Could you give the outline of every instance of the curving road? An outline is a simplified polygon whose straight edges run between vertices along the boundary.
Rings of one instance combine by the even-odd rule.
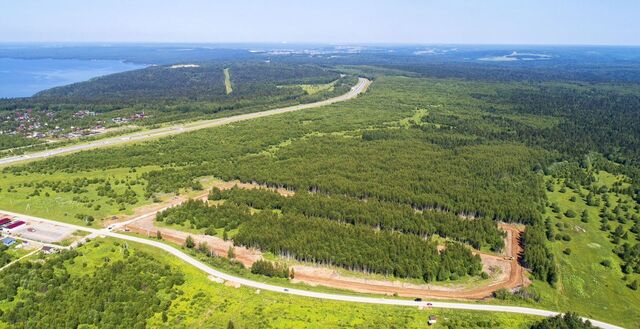
[[[161,249],[179,258],[209,275],[219,279],[258,289],[280,293],[315,298],[339,301],[374,304],[417,307],[422,306],[426,308],[428,301],[419,302],[399,299],[356,296],[324,293],[277,286],[238,277],[218,271],[177,249],[161,242],[117,233],[109,229],[96,229],[30,216],[0,210],[0,213],[18,217],[32,221],[39,221],[90,232],[89,237],[106,236],[148,245]],[[514,313],[548,317],[557,315],[557,312],[525,307],[478,304],[431,301],[429,307],[481,311]],[[605,329],[623,329],[621,327],[595,320],[589,319],[594,326]],[[110,226],[113,230],[117,229],[130,221]]]
[[[227,117],[209,120],[206,120],[149,130],[128,135],[101,139],[96,141],[68,146],[46,151],[36,152],[12,157],[0,158],[0,166],[8,165],[20,162],[42,159],[54,156],[95,148],[110,146],[149,139],[169,136],[191,131],[223,125],[236,122],[306,109],[315,108],[349,100],[356,97],[367,89],[371,81],[365,78],[359,78],[358,83],[345,94],[336,97],[313,103],[303,104],[282,108]]]

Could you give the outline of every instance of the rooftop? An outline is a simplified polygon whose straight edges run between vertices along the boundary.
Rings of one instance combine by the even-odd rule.
[[[17,221],[15,222],[14,222],[6,226],[7,229],[12,229],[20,226],[25,224],[25,222],[23,221]]]
[[[9,246],[13,245],[16,241],[15,239],[8,237],[7,237],[3,239],[2,238],[2,242],[5,246]]]

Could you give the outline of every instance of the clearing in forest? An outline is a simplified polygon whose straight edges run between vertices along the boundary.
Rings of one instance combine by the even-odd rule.
[[[225,84],[226,94],[228,95],[232,93],[233,92],[232,83],[231,85],[230,69],[228,68],[226,68],[223,70],[225,79]]]

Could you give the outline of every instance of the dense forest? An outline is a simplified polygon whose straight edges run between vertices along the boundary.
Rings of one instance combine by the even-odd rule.
[[[11,302],[11,307],[0,314],[0,319],[14,328],[77,328],[85,326],[104,328],[145,328],[147,319],[155,313],[165,311],[177,293],[177,289],[184,281],[183,275],[178,271],[167,266],[159,266],[151,256],[141,252],[132,253],[125,251],[124,259],[111,262],[107,257],[92,275],[78,275],[67,270],[65,263],[74,261],[79,255],[79,251],[66,251],[43,262],[22,262],[13,266],[10,271],[5,271],[0,278],[0,300]]]
[[[207,234],[215,234],[215,229],[223,228],[225,232],[238,228],[238,233],[233,237],[234,243],[262,249],[281,255],[304,261],[342,266],[350,269],[403,277],[424,278],[426,281],[456,279],[463,276],[479,274],[481,269],[479,257],[474,257],[469,250],[456,243],[448,243],[445,251],[439,255],[435,244],[425,241],[419,236],[405,234],[386,229],[379,231],[372,227],[364,226],[360,223],[341,223],[318,217],[306,216],[299,212],[287,210],[287,206],[282,207],[282,215],[264,211],[252,214],[248,205],[228,202],[218,205],[209,206],[203,201],[190,200],[182,205],[170,208],[158,214],[157,220],[170,224],[183,224],[188,223],[199,229],[205,228]],[[489,226],[500,237],[495,224]],[[418,263],[412,265],[412,258]]]
[[[632,89],[627,91],[623,88],[619,91],[603,88],[567,86],[544,86],[534,88],[500,91],[492,98],[491,103],[509,106],[512,113],[527,114],[542,117],[553,117],[559,119],[559,124],[552,128],[542,129],[532,129],[522,125],[514,127],[517,139],[529,144],[536,145],[567,154],[579,158],[591,152],[597,152],[620,163],[631,162],[640,165],[640,137],[637,129],[640,125],[640,95]]]
[[[556,283],[558,279],[557,266],[554,260],[554,256],[546,245],[547,237],[544,229],[541,224],[535,224],[527,227],[522,237],[522,243],[525,247],[521,260],[524,266],[530,268],[534,276],[538,279],[549,282],[552,285]]]
[[[287,215],[279,216],[262,212],[250,221],[242,224],[234,239],[234,243],[269,251],[279,255],[316,263],[341,266],[350,269],[402,277],[423,278],[426,282],[435,281],[454,280],[464,276],[480,274],[482,267],[479,256],[474,256],[468,248],[456,243],[448,243],[445,250],[439,253],[435,244],[424,241],[418,237],[383,231],[379,232],[367,227],[349,225],[321,219],[316,219]]]
[[[292,65],[273,63],[232,63],[228,65],[221,63],[209,63],[205,63],[153,66],[143,69],[114,74],[66,86],[53,88],[34,95],[33,99],[57,102],[124,103],[156,102],[164,100],[215,100],[227,97],[225,90],[223,69],[228,68],[232,72],[234,89],[230,97],[239,98],[261,96],[274,96],[283,92],[288,92],[292,89],[277,88],[278,85],[288,85],[322,83],[327,83],[340,78],[339,73],[314,65]],[[295,93],[286,96],[294,97]]]
[[[377,229],[413,234],[421,236],[437,235],[469,244],[477,249],[487,246],[492,250],[499,251],[504,247],[504,236],[493,220],[482,218],[472,220],[461,220],[459,216],[443,211],[419,211],[407,205],[380,201],[374,199],[365,201],[338,195],[329,196],[324,194],[300,192],[290,197],[285,197],[271,191],[263,189],[246,189],[234,188],[223,191],[214,188],[209,196],[209,200],[224,200],[240,205],[246,205],[253,208],[279,210],[283,213],[300,214],[310,217],[320,217],[354,225],[358,224],[370,226]]]
[[[227,231],[237,228],[240,224],[250,220],[252,217],[250,208],[242,205],[239,206],[232,203],[226,203],[215,206],[208,206],[205,202],[194,200],[190,200],[176,207],[173,207],[161,212],[156,217],[157,221],[169,224],[184,224],[187,222],[193,227],[199,229],[205,229],[205,233],[211,235],[215,235],[215,229],[223,228]]]

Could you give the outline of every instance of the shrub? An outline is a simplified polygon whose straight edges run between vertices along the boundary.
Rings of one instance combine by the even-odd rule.
[[[289,269],[285,264],[273,263],[269,261],[261,259],[257,261],[252,265],[251,270],[252,273],[257,274],[273,277],[289,278],[291,273],[290,273]]]
[[[192,237],[190,236],[189,235],[186,239],[185,243],[185,247],[190,249],[194,248],[195,244],[195,243]]]

